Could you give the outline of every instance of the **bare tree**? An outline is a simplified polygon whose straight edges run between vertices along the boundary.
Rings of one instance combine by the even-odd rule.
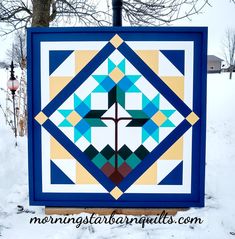
[[[4,35],[12,32],[16,30],[22,29],[31,26],[48,26],[52,22],[56,23],[57,22],[62,21],[66,22],[73,21],[75,25],[78,21],[82,25],[104,25],[109,23],[106,21],[106,17],[107,13],[97,10],[97,4],[94,4],[92,0],[27,0],[1,0],[0,5],[0,23],[6,23],[2,26],[1,31]]]
[[[168,24],[174,21],[181,19],[186,18],[190,19],[190,16],[200,13],[200,12],[205,6],[209,4],[208,0],[201,0],[203,1],[197,0],[123,0],[124,19],[127,20],[132,25],[161,25]]]
[[[234,69],[235,71],[235,29],[230,29],[226,31],[224,46],[224,56],[229,67],[229,73],[230,71],[229,78],[230,79],[232,79],[232,74]]]
[[[110,13],[105,5],[103,6],[93,3],[99,1],[89,0],[10,0],[1,0],[0,5],[0,23],[6,23],[1,27],[1,32],[5,34],[17,30],[30,26],[49,26],[51,22],[53,24],[61,21],[82,25],[111,25],[110,18]],[[192,15],[200,12],[204,6],[208,4],[208,0],[123,0],[123,12],[124,20],[129,22],[132,25],[157,25],[168,24],[176,20],[184,18],[188,18]]]
[[[9,63],[12,60],[16,63],[22,68],[22,61],[25,61],[26,59],[26,40],[25,33],[21,30],[22,31],[18,31],[15,33],[14,42],[11,49],[8,49],[6,53]]]

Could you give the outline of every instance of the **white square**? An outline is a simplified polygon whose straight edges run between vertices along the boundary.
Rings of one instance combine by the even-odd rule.
[[[147,138],[143,144],[144,147],[150,152],[159,144],[157,143],[151,136]]]
[[[91,93],[91,109],[94,110],[103,110],[108,109],[108,93],[99,92],[97,93]]]
[[[142,93],[127,92],[129,93],[125,93],[125,109],[128,110],[142,110]]]
[[[90,144],[90,143],[83,135],[82,138],[81,136],[75,144],[79,147],[78,148],[84,152],[88,147]]]

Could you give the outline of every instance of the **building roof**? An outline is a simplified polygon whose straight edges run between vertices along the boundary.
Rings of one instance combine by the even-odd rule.
[[[223,61],[224,61],[224,60],[214,55],[208,55],[207,58],[208,61],[221,61],[219,62]]]

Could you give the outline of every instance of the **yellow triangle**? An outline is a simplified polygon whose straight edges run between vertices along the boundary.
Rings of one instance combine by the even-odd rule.
[[[165,77],[161,77],[162,81],[164,81],[175,93],[181,100],[184,100],[184,77],[182,76],[167,76]]]
[[[71,154],[58,142],[55,138],[51,136],[50,143],[50,155],[51,159],[71,159],[73,158]]]
[[[153,70],[157,75],[158,73],[159,51],[155,50],[138,50],[136,51],[135,51],[138,56]]]
[[[50,77],[49,81],[50,87],[50,97],[51,101],[65,86],[73,79],[72,75],[71,77],[60,77],[56,76],[54,77]]]
[[[135,184],[142,185],[156,185],[157,183],[157,174],[156,176],[157,170],[157,162],[156,162],[151,166],[136,180],[134,184],[137,185]]]
[[[99,183],[85,168],[78,162],[76,162],[76,184],[99,184]]]
[[[183,158],[183,137],[181,137],[160,157],[160,159],[169,160],[182,160]]]
[[[75,74],[76,74],[82,70],[90,61],[98,52],[99,51],[93,50],[76,50],[75,53]]]

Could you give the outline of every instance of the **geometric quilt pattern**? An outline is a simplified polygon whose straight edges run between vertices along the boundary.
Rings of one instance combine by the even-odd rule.
[[[185,119],[192,125],[198,121],[198,116],[188,108],[180,98],[176,95],[177,100],[183,105],[183,111],[174,107],[159,89],[157,83],[153,86],[151,79],[138,70],[136,66],[131,63],[131,58],[125,50],[120,50],[120,46],[124,44],[120,36],[116,35],[109,41],[115,49],[106,58],[82,83],[77,87],[72,89],[67,99],[53,109],[47,116],[58,132],[66,137],[77,151],[83,155],[93,168],[101,174],[105,181],[112,185],[111,195],[117,200],[126,189],[121,186],[140,166],[148,161],[151,154],[181,124]],[[56,77],[63,77],[65,70],[72,71],[71,66],[75,67],[75,73],[80,70],[77,62],[83,60],[77,51],[50,51],[49,56],[50,81],[56,81]],[[51,159],[51,184],[76,184],[77,168],[76,160],[79,162],[79,158],[74,160]],[[173,185],[182,184],[183,161],[173,159],[168,161],[158,161],[157,169],[158,185]],[[176,77],[184,77],[184,51],[169,51],[158,51],[158,61],[155,66],[158,66],[159,75],[164,73],[163,65]],[[52,83],[50,89],[53,99],[59,98],[60,93],[69,85],[69,79],[65,79],[61,89],[54,88]],[[94,52],[86,52],[85,60],[92,59],[98,53]],[[140,58],[144,59],[145,55],[140,51]],[[183,96],[183,89],[177,93]],[[132,182],[133,184],[138,178],[133,177]],[[157,52],[148,52],[149,57],[153,54]],[[156,73],[155,77],[162,80]],[[54,131],[49,127],[48,132]],[[39,114],[46,114],[42,110]],[[87,64],[79,62],[82,66]],[[154,62],[149,63],[154,67]],[[150,66],[148,71],[152,72]],[[90,168],[86,167],[88,173]],[[50,103],[45,109],[49,108]]]
[[[150,152],[181,122],[183,118],[167,100],[153,87],[147,81],[118,51],[114,51],[98,70],[106,74],[99,75],[94,72],[85,84],[81,85],[58,109],[55,113],[56,119],[59,112],[62,122],[55,122],[57,126],[94,164],[98,168],[114,183],[118,185],[145,157]],[[136,135],[135,141],[126,139],[126,135],[131,133]],[[126,67],[132,67],[132,75],[126,74]],[[148,85],[148,91],[142,91],[142,85]],[[117,65],[110,59],[121,59]],[[166,130],[165,135],[160,134],[162,129]],[[85,88],[90,84],[89,91]],[[162,105],[167,105],[160,107],[160,100]]]
[[[156,40],[151,43],[142,39],[137,41],[126,39],[125,34],[110,34],[101,42],[89,40],[86,44],[81,41],[64,42],[56,41],[41,43],[40,47],[40,104],[36,109],[33,115],[33,122],[35,129],[40,135],[41,153],[40,174],[43,193],[70,193],[71,197],[76,193],[82,198],[94,194],[98,201],[103,200],[117,202],[135,201],[132,195],[175,195],[191,193],[194,164],[192,153],[192,145],[195,128],[202,122],[200,111],[195,107],[193,91],[194,74],[193,63],[195,55],[193,41],[189,42],[172,41],[166,42]]]

